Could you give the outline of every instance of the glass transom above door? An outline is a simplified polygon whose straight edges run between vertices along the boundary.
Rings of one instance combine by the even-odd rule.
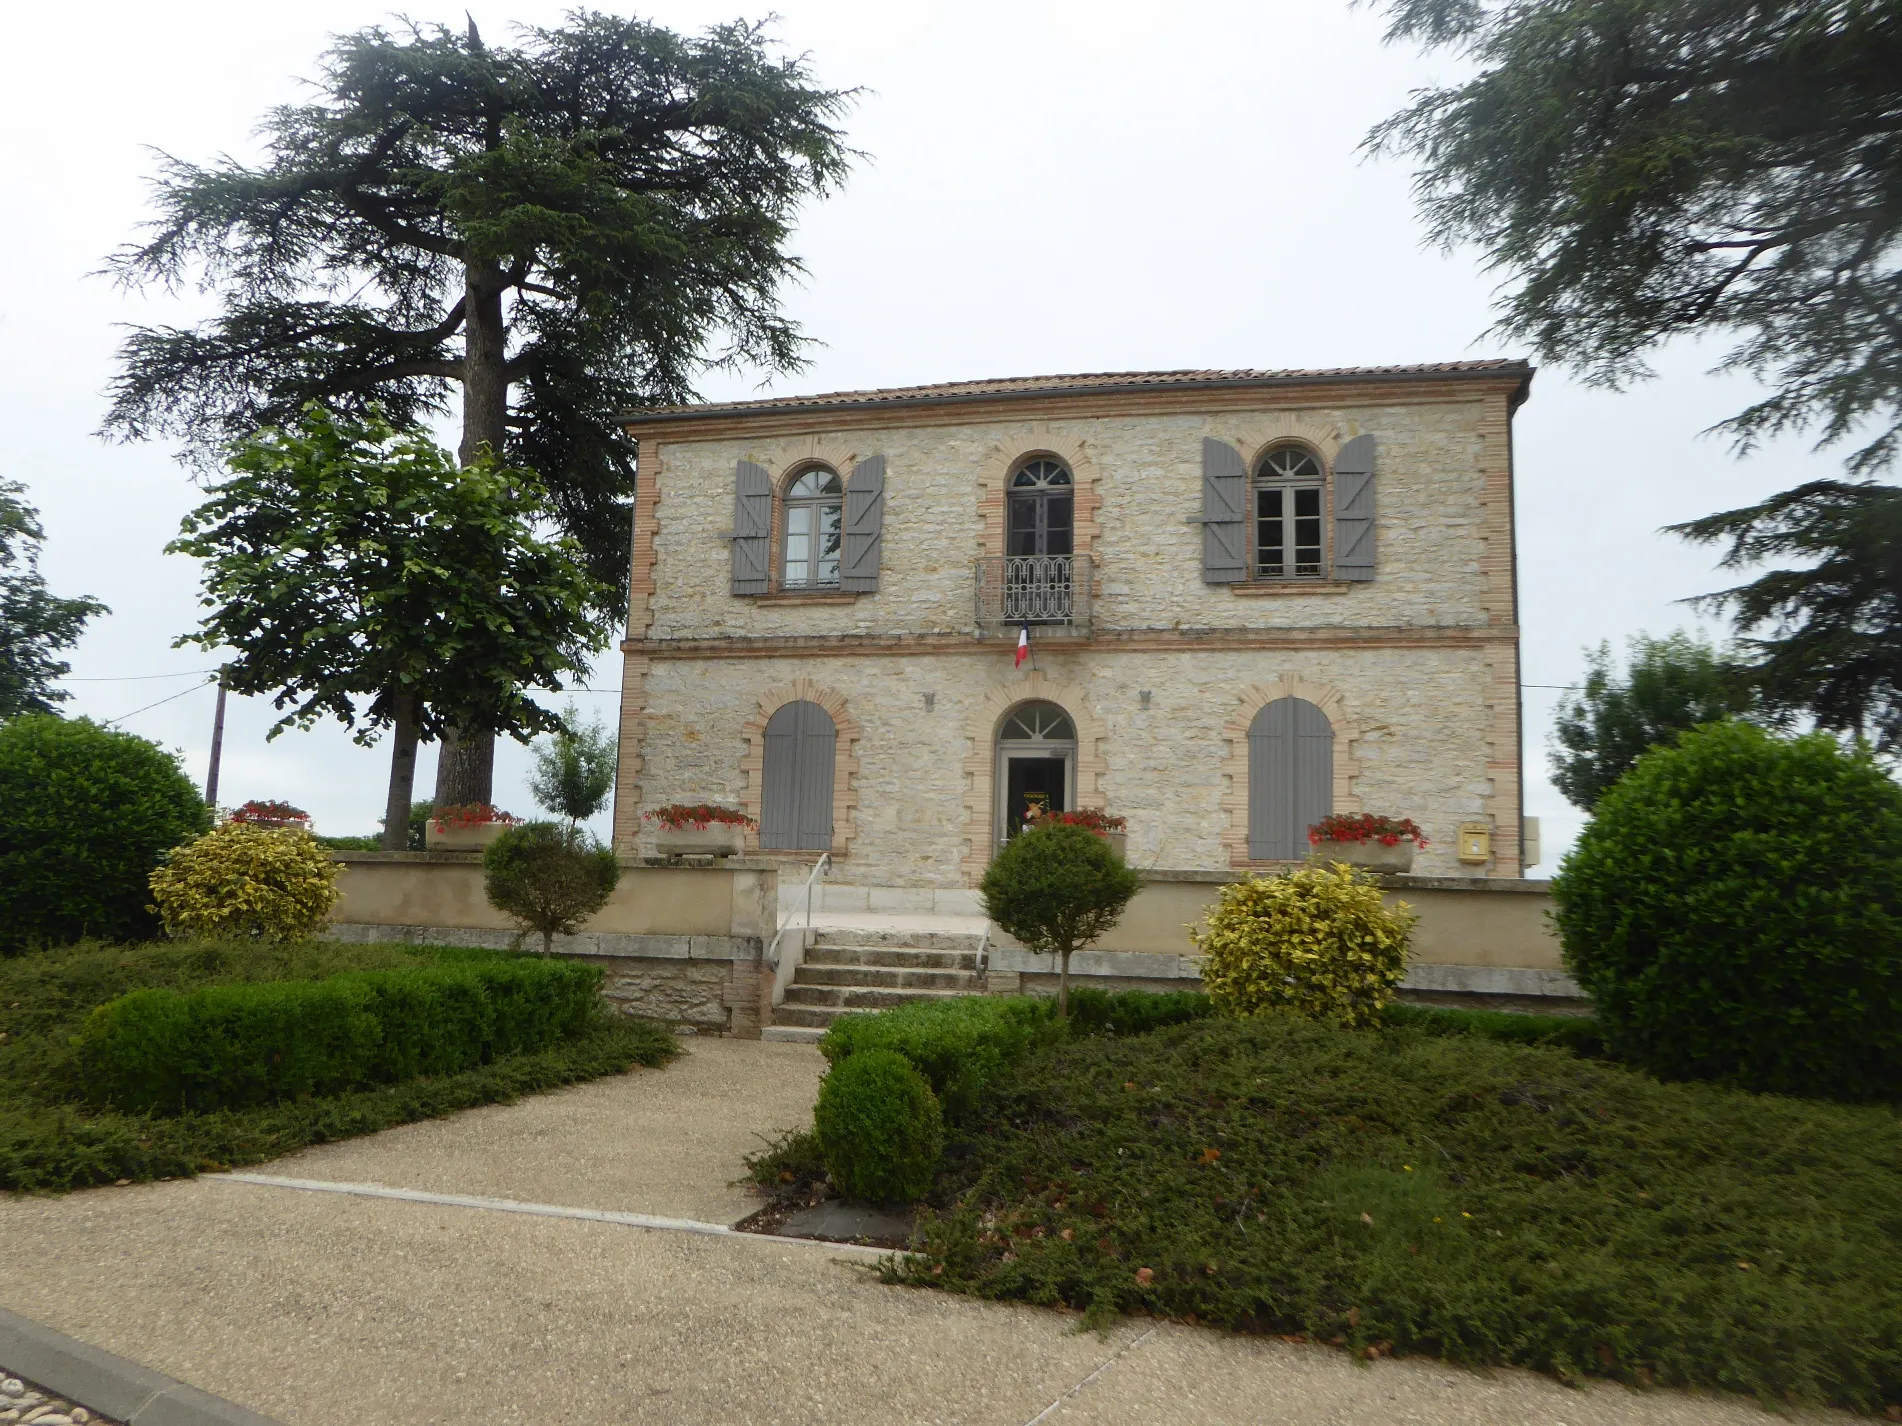
[[[1062,709],[1048,702],[1033,702],[1018,707],[1006,720],[998,735],[1000,741],[1019,743],[1074,743],[1076,739],[1074,725]]]

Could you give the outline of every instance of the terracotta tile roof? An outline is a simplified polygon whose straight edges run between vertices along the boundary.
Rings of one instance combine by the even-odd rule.
[[[1116,392],[1147,389],[1244,387],[1254,385],[1324,384],[1384,378],[1406,380],[1489,375],[1531,377],[1533,367],[1519,359],[1487,359],[1438,363],[1347,368],[1272,370],[1190,370],[1071,374],[951,382],[917,386],[639,409],[626,412],[626,419],[635,423],[790,410],[937,403],[1000,397],[1022,397],[1073,392]]]

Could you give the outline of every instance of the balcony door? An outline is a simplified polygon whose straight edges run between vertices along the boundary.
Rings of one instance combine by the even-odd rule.
[[[1007,621],[1027,623],[1064,623],[1073,616],[1072,577],[1074,486],[1071,473],[1059,460],[1038,457],[1024,464],[1012,478],[1008,498],[1004,582],[1004,616]]]

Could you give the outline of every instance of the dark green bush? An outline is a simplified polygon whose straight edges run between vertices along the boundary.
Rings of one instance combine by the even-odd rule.
[[[618,865],[612,852],[574,829],[546,821],[534,821],[510,828],[489,845],[484,854],[485,891],[490,902],[527,930],[541,934],[543,954],[551,952],[553,935],[576,933],[586,919],[605,905],[618,881]]]
[[[1051,1002],[1043,998],[970,996],[911,1003],[878,1013],[840,1016],[821,1040],[821,1051],[835,1068],[852,1056],[871,1051],[892,1051],[903,1057],[925,1077],[950,1120],[959,1121],[974,1112],[987,1085],[1033,1045],[1063,1038],[1063,1026],[1053,1015]]]
[[[1059,956],[1058,1013],[1067,1014],[1070,958],[1075,951],[1089,945],[1113,927],[1140,888],[1140,880],[1104,839],[1078,825],[1046,822],[1011,839],[989,863],[979,887],[987,916],[1031,951]]]
[[[320,981],[280,981],[211,986],[184,993],[167,989],[141,989],[93,1009],[80,1035],[79,1059],[88,1093],[95,1101],[129,1110],[173,1112],[243,1107],[460,1071],[552,1045],[583,1032],[598,1013],[599,968],[561,961],[511,959],[345,974]]]
[[[938,1100],[924,1077],[902,1056],[890,1050],[874,1049],[858,1052],[835,1064],[822,1082],[815,1110],[815,1127],[832,1180],[845,1196],[875,1202],[913,1202],[930,1189],[942,1149],[943,1122]]]
[[[1070,1032],[1080,1034],[1134,1035],[1201,1018],[1214,1012],[1208,995],[1198,991],[1158,992],[1128,991],[1114,992],[1085,987],[1072,991],[1069,1010]]]
[[[147,740],[105,728],[84,719],[68,721],[52,715],[28,715],[0,724],[0,952],[10,953],[31,946],[68,943],[88,936],[119,940],[143,939],[158,933],[147,880],[167,852],[210,829],[211,813],[172,755]]]
[[[1647,753],[1605,795],[1553,883],[1554,914],[1569,967],[1593,1003],[1608,1052],[1667,1078],[1707,1078],[1752,1089],[1853,1099],[1896,1097],[1902,1090],[1902,790],[1865,754],[1847,752],[1824,734],[1784,740],[1744,723],[1718,723],[1684,733],[1676,745]]]
[[[1382,1008],[1382,1022],[1385,1026],[1418,1030],[1436,1036],[1467,1035],[1500,1042],[1557,1046],[1589,1058],[1603,1058],[1604,1048],[1596,1019],[1583,1015],[1548,1015],[1416,1005],[1396,1002]]]

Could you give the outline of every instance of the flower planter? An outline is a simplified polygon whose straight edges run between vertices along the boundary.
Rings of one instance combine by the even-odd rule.
[[[1410,871],[1416,847],[1413,841],[1402,837],[1390,846],[1374,839],[1363,841],[1338,841],[1324,840],[1314,844],[1310,859],[1326,865],[1340,862],[1375,873],[1402,874]]]
[[[492,822],[440,828],[432,818],[426,823],[425,836],[427,849],[431,851],[483,851],[513,824],[500,822]]]
[[[1126,852],[1127,836],[1126,832],[1116,831],[1096,833],[1108,844],[1110,849],[1119,859],[1126,860]]]
[[[711,823],[703,827],[657,828],[656,837],[658,854],[664,857],[697,856],[727,857],[740,854],[744,850],[745,840],[743,826],[727,823]]]

